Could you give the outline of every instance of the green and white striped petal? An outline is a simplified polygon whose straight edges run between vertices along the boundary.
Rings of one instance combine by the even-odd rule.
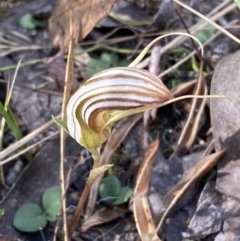
[[[106,141],[110,134],[111,130],[111,126],[114,121],[127,116],[136,111],[140,107],[147,107],[154,103],[160,103],[173,97],[171,93],[158,77],[145,70],[128,67],[119,67],[102,71],[85,82],[70,98],[67,107],[67,125],[70,135],[82,145],[88,148],[96,148]]]

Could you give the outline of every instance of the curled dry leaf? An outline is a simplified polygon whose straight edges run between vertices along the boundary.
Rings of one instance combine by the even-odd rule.
[[[134,192],[133,205],[134,215],[138,232],[140,236],[142,241],[161,241],[157,234],[155,225],[152,217],[150,208],[148,202],[147,193],[148,195],[149,178],[150,170],[153,163],[158,149],[159,141],[157,140],[150,144],[150,145],[146,151],[144,158],[137,176],[136,186]]]
[[[196,185],[197,181],[210,170],[214,167],[226,151],[226,149],[225,149],[221,151],[210,155],[203,158],[200,162],[196,164],[196,166],[192,168],[190,172],[176,185],[164,196],[163,200],[164,206],[165,204],[167,208],[166,210],[162,216],[160,222],[159,222],[157,230],[160,230],[165,219],[170,213],[178,202],[185,202],[186,204],[186,200],[183,200],[183,198],[188,199],[186,195],[188,190],[192,187]]]
[[[68,43],[72,37],[76,42],[81,40],[86,37],[95,26],[105,17],[109,14],[113,5],[116,0],[107,0],[109,1],[101,0],[58,0],[57,5],[54,11],[52,16],[49,21],[49,27],[50,35],[52,39],[54,46],[60,46],[61,49],[66,49]],[[73,35],[70,34],[70,21],[72,21]]]
[[[81,226],[80,231],[85,232],[90,228],[94,226],[106,223],[114,220],[120,217],[121,212],[117,210],[112,208],[104,207],[97,211],[87,219],[84,220]],[[121,208],[121,211],[126,212],[128,211],[128,209],[125,204],[124,206],[119,207]]]

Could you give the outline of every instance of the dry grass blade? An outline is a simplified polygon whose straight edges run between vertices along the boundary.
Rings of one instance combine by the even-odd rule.
[[[7,32],[3,31],[5,32],[0,32],[0,51],[1,49],[0,57],[8,55],[14,52],[26,50],[36,50],[43,49],[43,47],[35,44],[31,44],[30,40],[28,39],[23,35],[22,34],[15,31],[11,31]],[[15,40],[20,40],[19,43]],[[26,42],[24,47],[23,42]]]
[[[114,151],[119,147],[122,142],[126,137],[135,124],[141,119],[142,115],[143,114],[138,114],[126,118],[120,122],[119,123],[114,129],[111,134],[105,147],[101,157],[100,164],[101,165],[108,164],[109,162],[109,160]]]
[[[158,140],[151,143],[145,153],[144,158],[137,176],[136,184],[134,192],[133,205],[134,215],[137,229],[142,241],[161,241],[157,234],[156,228],[153,221],[149,205],[147,196],[148,192],[149,180],[149,176],[151,167],[155,159],[159,144]]]
[[[198,81],[197,79],[183,83],[179,84],[179,85],[172,89],[171,90],[172,93],[175,98],[180,97],[178,96],[182,96],[184,95],[194,88],[194,87]]]
[[[159,66],[161,55],[161,47],[157,41],[153,47],[151,53],[151,60],[149,64],[149,72],[155,75],[157,75],[159,70]],[[143,135],[143,144],[145,150],[147,148],[149,144],[148,139],[148,127],[150,120],[155,120],[157,113],[157,109],[153,109],[151,110],[145,111],[143,115],[143,122],[144,126]]]
[[[192,144],[195,139],[198,130],[199,124],[204,108],[206,101],[206,99],[201,99],[193,98],[191,108],[188,119],[181,134],[174,152],[171,156],[181,156],[185,154],[188,151]],[[205,83],[205,81],[202,72],[203,74],[203,63],[201,60],[201,64],[200,68],[198,81],[196,85],[196,89],[194,92],[195,95],[203,95],[203,96],[207,94],[207,89]]]
[[[226,149],[225,149],[221,151],[210,155],[205,157],[194,167],[192,169],[185,177],[166,194],[163,199],[163,203],[167,206],[167,208],[162,217],[158,225],[157,230],[159,231],[162,226],[165,219],[174,207],[186,193],[189,188],[195,183],[204,175],[215,166],[220,159],[226,151]]]
[[[12,155],[0,163],[0,166],[5,164],[15,159],[21,155],[22,155],[27,152],[39,145],[52,138],[59,134],[59,131],[58,131],[44,138],[38,142],[35,143],[20,151],[13,155]]]
[[[236,42],[240,44],[240,40],[229,32],[222,27],[211,20],[205,16],[195,10],[194,9],[190,7],[178,0],[172,0],[177,3],[181,6],[198,16],[211,24],[216,28],[220,30],[223,33]],[[230,6],[236,7],[236,4],[234,3]]]
[[[38,87],[32,87],[28,85],[23,84],[15,83],[15,86],[19,86],[18,87],[27,89],[31,90],[35,92],[43,93],[57,96],[62,96],[63,94],[59,92],[49,90],[37,88]],[[2,79],[0,79],[0,83],[7,84],[10,82]]]
[[[97,24],[100,21],[109,14],[113,5],[116,0],[110,0],[106,2],[105,0],[72,0],[68,1],[64,0],[58,0],[58,3],[50,20],[49,21],[49,25],[50,33],[54,46],[59,46],[64,50],[68,44],[69,41],[72,36],[75,41],[80,41],[88,35],[89,33]],[[71,37],[69,30],[69,25],[68,25],[71,13],[72,14],[73,24],[73,34]]]
[[[55,123],[53,122],[55,121],[51,120],[50,121],[39,127],[39,128],[32,132],[27,135],[20,140],[15,143],[11,145],[7,148],[1,152],[0,153],[0,160],[4,160],[4,158],[10,155],[18,149],[30,141],[36,136],[48,128]],[[57,117],[59,117],[58,115]]]
[[[142,114],[136,114],[138,115],[131,116],[119,122],[119,123],[116,127],[112,132],[106,144],[102,155],[100,161],[100,166],[107,164],[109,164],[110,158],[115,150],[119,147],[123,140],[125,139],[129,132],[135,124],[139,121],[142,116]],[[91,189],[85,215],[85,220],[87,220],[92,213],[93,212],[97,197],[98,192],[98,188],[103,176],[104,175],[100,175],[96,180],[92,186]]]

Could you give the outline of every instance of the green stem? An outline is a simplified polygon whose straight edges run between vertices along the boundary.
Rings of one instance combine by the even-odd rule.
[[[3,145],[2,147],[3,143],[4,128],[5,126],[5,119],[3,118],[1,122],[0,131],[0,151],[2,151]],[[3,185],[5,185],[5,181],[3,167],[4,166],[0,165],[0,183]],[[2,161],[1,159],[0,162]]]
[[[133,53],[133,50],[131,49],[126,49],[116,48],[108,46],[101,46],[102,48],[110,51],[122,54],[129,54]],[[143,51],[141,50],[138,50],[134,51],[134,53],[140,53]],[[149,54],[151,51],[148,51]]]

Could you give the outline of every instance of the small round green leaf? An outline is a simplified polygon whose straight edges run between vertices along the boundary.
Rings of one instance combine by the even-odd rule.
[[[94,59],[93,58],[89,60],[86,67],[86,73],[88,78],[89,78],[93,75],[101,71],[110,67],[110,66],[108,62],[101,61],[96,59]]]
[[[43,228],[46,226],[47,222],[47,221],[44,215],[43,214],[42,209],[37,205],[32,203],[28,203],[19,208],[15,214],[13,223],[14,227],[21,231],[26,232],[35,232],[39,230],[39,228]]]
[[[121,189],[119,191],[117,200],[116,201],[115,200],[113,204],[120,205],[118,204],[122,204],[128,201],[132,193],[132,189],[127,186],[123,187],[121,187]]]
[[[42,199],[43,207],[45,211],[46,218],[50,221],[52,222],[56,220],[59,213],[61,202],[60,194],[60,190],[59,186],[55,186],[46,190],[44,194]]]
[[[111,53],[105,52],[101,54],[100,61],[106,63],[110,66],[110,65],[113,66],[117,66],[119,61],[118,57],[115,53]]]
[[[102,180],[99,186],[99,193],[100,197],[108,202],[112,202],[117,199],[119,191],[121,187],[121,184],[119,180],[116,176],[112,175],[112,176],[107,177]]]
[[[21,17],[20,21],[20,25],[22,28],[31,30],[36,28],[36,24],[35,24],[33,15],[31,13],[27,13]]]
[[[214,35],[214,30],[213,28],[212,30],[210,25],[206,27],[210,27],[210,29],[208,30],[202,30],[195,33],[194,36],[202,43],[204,43]]]

